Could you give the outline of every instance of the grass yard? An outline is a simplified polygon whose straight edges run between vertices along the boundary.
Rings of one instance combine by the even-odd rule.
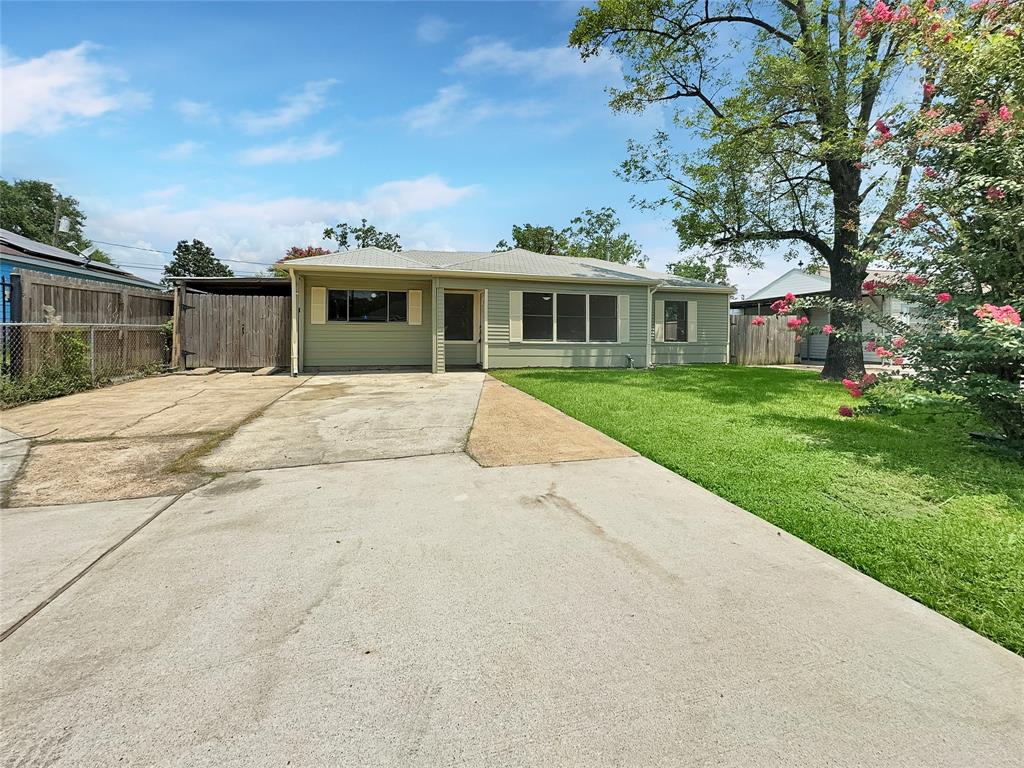
[[[855,404],[839,384],[820,382],[814,372],[727,366],[684,366],[645,371],[540,369],[491,371],[493,375],[613,437],[655,461],[829,553],[869,575],[1024,656],[1024,465],[972,442],[966,435],[972,421],[964,414],[937,416],[922,409],[845,419],[837,415],[838,406]]]

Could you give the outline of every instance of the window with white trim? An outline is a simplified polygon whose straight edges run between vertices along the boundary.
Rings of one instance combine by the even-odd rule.
[[[569,343],[618,342],[618,296],[612,295],[569,293],[523,292],[522,316],[523,322],[523,341],[555,341]]]
[[[407,291],[348,290],[329,289],[327,293],[327,321],[332,322],[364,322],[368,323],[407,322]]]

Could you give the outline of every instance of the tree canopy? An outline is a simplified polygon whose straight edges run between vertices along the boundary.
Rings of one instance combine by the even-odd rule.
[[[171,262],[164,266],[163,279],[164,284],[170,284],[170,277],[233,277],[233,271],[215,257],[213,249],[198,239],[194,239],[190,242],[186,240],[179,241],[174,249]]]
[[[698,141],[694,151],[677,151],[669,130],[658,131],[649,142],[631,141],[620,174],[629,181],[656,186],[655,194],[636,200],[642,206],[672,208],[682,249],[712,245],[711,258],[724,264],[759,265],[767,248],[781,248],[825,261],[831,269],[833,298],[857,300],[866,267],[905,199],[919,148],[912,144],[892,168],[866,174],[865,167],[878,139],[876,121],[890,106],[883,97],[906,70],[902,65],[910,28],[930,21],[932,0],[894,9],[879,1],[870,12],[860,3],[825,0],[766,0],[762,4],[732,0],[598,0],[596,6],[582,8],[569,40],[585,60],[607,49],[625,61],[624,87],[610,91],[613,110],[637,112],[658,104],[668,108],[672,125]],[[824,376],[833,379],[864,371],[861,345],[838,333],[830,338]],[[835,325],[850,329],[860,320],[837,309]],[[925,89],[918,99],[927,110],[931,96]]]
[[[377,229],[374,225],[368,224],[367,219],[363,218],[360,225],[353,225],[346,223],[340,223],[333,227],[325,228],[323,235],[325,239],[336,241],[341,249],[347,250],[351,247],[350,243],[354,241],[356,248],[374,247],[397,252],[403,250],[400,241],[400,235],[385,232]]]
[[[558,255],[564,250],[565,244],[561,232],[550,226],[537,226],[528,223],[521,225],[512,225],[512,246],[504,238],[498,242],[493,250],[496,252],[509,250],[513,248],[520,248],[543,254]]]
[[[15,180],[12,184],[0,178],[0,227],[37,241],[79,253],[94,244],[85,236],[83,229],[87,218],[76,198],[63,195],[51,184],[40,180],[25,179]],[[111,264],[110,258],[98,249],[89,256],[93,260]],[[60,232],[57,226],[61,218],[67,218],[68,232]]]
[[[639,245],[628,233],[619,231],[621,223],[613,208],[604,207],[596,211],[588,208],[572,219],[566,227],[557,230],[552,226],[514,225],[512,229],[513,246],[503,239],[495,246],[494,251],[504,251],[513,247],[525,249],[544,254],[593,258],[620,263],[630,263],[642,266],[647,262]]]

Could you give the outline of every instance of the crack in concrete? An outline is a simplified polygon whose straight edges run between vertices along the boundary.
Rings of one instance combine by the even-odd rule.
[[[140,417],[130,424],[120,428],[111,433],[109,437],[119,437],[119,433],[136,426],[144,420],[163,412],[178,405],[183,402],[209,390],[206,387],[186,396],[178,399],[164,407],[144,415]]]

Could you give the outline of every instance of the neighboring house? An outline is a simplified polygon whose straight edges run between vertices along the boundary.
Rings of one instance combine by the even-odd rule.
[[[598,260],[545,255],[520,249],[499,252],[385,251],[374,247],[285,261],[278,266],[288,271],[292,287],[292,371],[353,367],[398,366],[430,367],[435,373],[466,365],[493,368],[533,366],[586,367],[618,367],[697,363],[727,363],[730,287],[681,278],[636,267]]]
[[[0,275],[3,287],[2,320],[12,321],[11,290],[11,276],[16,270],[23,269],[41,273],[161,291],[162,286],[138,277],[117,267],[96,261],[91,261],[77,254],[33,240],[4,229],[0,229]]]
[[[770,305],[790,292],[799,298],[816,297],[827,297],[831,284],[827,268],[822,268],[816,273],[794,268],[747,297],[730,302],[734,313],[745,315],[771,315]],[[911,321],[913,314],[913,305],[893,298],[863,293],[863,300],[872,302],[880,313],[899,317],[905,321]],[[799,356],[804,360],[823,361],[826,356],[828,337],[822,334],[812,334],[802,339]],[[814,307],[804,311],[808,317],[810,325],[819,327],[829,322],[830,314],[828,308]],[[891,279],[900,273],[889,270],[873,270],[868,273],[868,280],[882,280]],[[864,354],[865,362],[882,363],[881,358],[865,349]],[[872,323],[864,320],[863,333],[870,333],[879,329]]]

